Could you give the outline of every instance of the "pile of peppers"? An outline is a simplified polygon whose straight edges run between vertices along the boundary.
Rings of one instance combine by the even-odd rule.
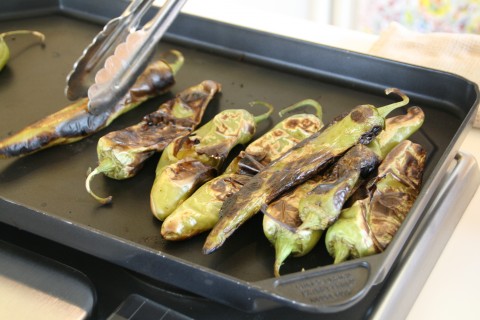
[[[274,266],[274,275],[279,277],[281,264],[290,254],[301,256],[311,251],[317,244],[325,230],[330,230],[326,245],[336,262],[366,255],[362,253],[351,252],[352,243],[346,244],[348,240],[363,242],[369,241],[363,238],[365,232],[358,229],[351,233],[349,240],[343,239],[340,232],[345,224],[343,211],[349,199],[362,198],[365,204],[371,206],[368,217],[363,220],[370,225],[370,242],[383,242],[368,252],[380,252],[386,247],[413,204],[421,184],[426,154],[422,147],[415,144],[412,148],[403,147],[412,142],[405,140],[420,128],[424,120],[424,112],[418,107],[409,108],[407,114],[390,118],[385,118],[391,111],[407,105],[410,99],[400,91],[393,88],[385,90],[387,94],[394,93],[401,97],[401,101],[379,108],[369,105],[358,106],[349,113],[338,117],[322,129],[300,142],[269,164],[255,166],[260,169],[240,189],[224,199],[214,225],[206,239],[203,250],[206,255],[220,248],[229,236],[248,219],[261,210],[264,214],[264,232],[267,238],[275,246],[276,256]],[[395,192],[401,192],[408,201],[398,202],[390,208],[390,212],[378,204]],[[398,184],[396,180],[409,181],[415,186],[415,191],[408,190]],[[392,170],[397,173],[394,178],[382,179],[378,175],[390,175]],[[343,250],[340,258],[336,258],[338,250]],[[381,190],[381,196],[371,190]],[[377,175],[375,179],[370,179],[371,175]],[[407,176],[413,172],[415,177]]]
[[[397,89],[387,89],[386,94],[394,93],[398,94],[402,100],[380,108],[370,105],[361,105],[356,107],[341,119],[337,119],[323,129],[291,148],[279,158],[261,170],[246,183],[240,190],[225,201],[220,212],[221,218],[206,238],[203,249],[204,254],[209,254],[220,248],[223,244],[241,225],[267,205],[285,192],[317,175],[327,168],[352,147],[358,144],[368,144],[383,130],[386,116],[392,111],[407,104],[410,99]]]
[[[354,258],[363,257],[384,251],[403,222],[414,203],[420,191],[423,172],[426,160],[426,152],[421,145],[405,140],[398,144],[386,157],[378,169],[378,173],[366,184],[366,195],[362,196],[349,207],[342,210],[338,219],[326,232],[325,244],[329,253],[334,259],[335,264]]]
[[[329,228],[337,220],[344,205],[368,178],[396,145],[409,137],[420,128],[424,121],[424,113],[419,107],[410,107],[405,114],[386,119],[385,129],[371,142],[367,145],[360,144],[353,147],[325,172],[299,185],[292,191],[278,198],[264,209],[265,213],[263,221],[264,232],[268,240],[273,244],[276,254],[274,269],[275,276],[280,276],[280,268],[284,260],[291,254],[298,257],[309,253],[317,244],[323,232]]]
[[[150,199],[152,213],[158,219],[163,221],[202,184],[212,179],[224,162],[232,148],[239,144],[247,144],[255,134],[257,124],[270,116],[273,110],[272,105],[258,101],[252,103],[266,106],[268,110],[263,115],[255,116],[244,109],[228,109],[219,113],[210,121],[186,137],[179,137],[175,139],[166,147],[161,156],[156,169],[156,176],[151,190]]]
[[[323,125],[322,120],[322,109],[318,102],[308,99],[297,103],[283,110],[280,114],[305,106],[311,106],[316,109],[316,114],[295,114],[278,123],[269,131],[251,143],[233,159],[222,174],[203,185],[173,211],[164,221],[161,228],[161,234],[165,239],[175,241],[184,240],[212,229],[219,219],[219,212],[224,201],[230,196],[235,193],[257,172],[266,165],[270,163],[296,144],[320,130]]]
[[[410,103],[408,97],[397,89],[389,88],[384,92],[397,94],[402,100],[380,108],[370,105],[360,105],[323,126],[321,105],[309,98],[282,110],[281,115],[303,106],[314,106],[316,114],[301,113],[286,118],[257,140],[250,142],[256,132],[257,124],[272,115],[273,107],[266,102],[256,101],[251,103],[267,107],[267,112],[256,117],[245,109],[226,109],[198,129],[207,105],[221,89],[221,84],[206,80],[181,92],[133,126],[109,133],[100,138],[97,145],[98,167],[88,173],[86,190],[102,204],[110,203],[112,197],[99,197],[90,188],[92,177],[100,173],[114,179],[124,179],[134,176],[154,153],[162,152],[156,170],[150,196],[151,212],[162,224],[160,232],[164,239],[172,241],[184,240],[208,231],[203,250],[203,254],[210,254],[219,249],[242,224],[259,212],[263,213],[263,232],[275,249],[274,276],[280,276],[280,267],[290,255],[302,256],[314,250],[325,232],[325,247],[336,263],[381,252],[386,249],[413,205],[420,191],[427,154],[421,145],[406,140],[423,125],[425,115],[419,107],[410,107],[405,114],[387,118],[389,113]],[[131,110],[150,98],[166,92],[176,83],[174,77],[183,64],[183,55],[177,51],[171,51],[177,60],[170,64],[162,60],[152,62],[123,99],[110,111],[95,116],[87,111],[88,99],[82,99],[0,141],[0,158],[24,156],[55,145],[75,142],[103,129],[122,114]],[[45,40],[39,32],[21,31],[0,34],[0,72],[9,59],[9,50],[4,40],[6,36],[29,33]],[[219,171],[233,148],[239,144],[247,145],[219,176]]]
[[[264,213],[263,220],[264,233],[275,249],[274,276],[280,276],[280,267],[289,255],[302,256],[312,251],[317,245],[327,230],[326,245],[336,264],[349,259],[383,251],[389,243],[413,204],[420,189],[426,154],[422,147],[406,140],[422,126],[425,116],[420,107],[411,107],[403,114],[387,118],[390,112],[409,103],[409,98],[397,89],[386,89],[387,94],[394,93],[401,97],[400,101],[378,109],[370,105],[363,105],[355,108],[349,113],[338,117],[324,127],[321,121],[321,109],[317,102],[318,115],[298,114],[290,117],[277,124],[273,129],[248,145],[227,167],[223,174],[213,177],[217,173],[208,171],[212,166],[205,160],[206,168],[203,172],[196,167],[195,172],[205,175],[205,181],[188,190],[196,190],[176,202],[173,210],[163,219],[161,234],[164,239],[172,241],[184,240],[205,232],[209,232],[204,245],[204,253],[209,254],[218,249],[230,235],[248,219],[259,211]],[[391,200],[389,210],[380,204],[392,194],[398,195],[399,191],[403,196],[394,205]],[[291,111],[301,105],[317,103],[312,100],[304,100],[286,109]],[[355,248],[356,243],[372,243],[371,247],[365,250]],[[410,181],[403,188],[397,181]],[[367,226],[369,232],[360,230],[360,226]],[[352,223],[351,212],[357,213]],[[172,176],[179,175],[179,171],[172,171]],[[159,161],[160,172],[165,168]],[[414,185],[414,191],[406,189]],[[176,160],[174,166],[183,162]],[[370,239],[363,239],[367,233]],[[368,212],[368,216],[358,212]]]
[[[97,174],[102,173],[110,178],[120,180],[132,177],[143,167],[144,162],[154,154],[163,151],[166,146],[176,138],[187,136],[200,124],[207,106],[217,92],[221,92],[221,85],[214,81],[206,80],[181,92],[174,98],[164,103],[155,111],[145,116],[140,123],[120,130],[111,132],[100,138],[97,145],[97,151],[99,162],[98,166],[90,172],[86,180],[86,190],[103,205],[111,202],[112,196],[104,198],[97,196],[90,188],[91,179]]]

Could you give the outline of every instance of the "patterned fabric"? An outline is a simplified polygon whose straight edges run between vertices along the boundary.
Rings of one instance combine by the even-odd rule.
[[[368,32],[377,33],[386,28],[390,22],[397,22],[410,29],[422,32],[435,32],[473,33],[480,34],[480,0],[408,0],[404,1],[390,0],[363,0],[360,9],[361,13],[358,29]]]

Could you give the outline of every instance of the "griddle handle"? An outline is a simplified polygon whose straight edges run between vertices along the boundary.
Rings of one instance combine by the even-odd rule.
[[[360,300],[369,290],[372,285],[371,272],[371,265],[363,259],[358,261],[350,261],[337,266],[329,266],[321,269],[308,271],[284,276],[269,282],[262,282],[262,287],[271,286],[271,290],[275,292],[275,296],[281,299],[286,304],[296,308],[311,312],[337,312],[346,309]],[[257,300],[257,308],[262,304]]]

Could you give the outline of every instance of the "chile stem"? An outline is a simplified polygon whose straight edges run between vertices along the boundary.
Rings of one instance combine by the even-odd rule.
[[[407,105],[409,102],[409,98],[404,93],[399,90],[395,88],[389,88],[385,90],[385,92],[388,96],[390,93],[394,93],[400,96],[402,99],[401,101],[384,106],[377,109],[380,116],[384,118],[392,111],[399,107]]]
[[[112,196],[110,196],[103,198],[96,195],[91,189],[90,184],[94,176],[107,171],[113,167],[113,162],[107,158],[106,158],[92,171],[90,171],[86,179],[85,186],[88,193],[99,202],[103,205],[109,204],[112,200]]]
[[[260,101],[253,101],[249,103],[250,107],[251,107],[257,104],[265,106],[268,110],[266,113],[259,115],[254,117],[254,122],[257,124],[262,121],[268,118],[272,113],[274,109],[272,105],[266,102]]]
[[[36,31],[26,30],[14,30],[16,31],[11,31],[5,32],[0,34],[0,39],[2,39],[9,36],[21,35],[30,34],[40,38],[42,45],[45,43],[45,35],[40,32]]]
[[[348,246],[348,245],[341,241],[335,241],[333,252],[335,253],[334,262],[334,264],[337,264],[343,262],[347,260],[350,254],[350,250]]]
[[[173,62],[165,61],[170,67],[173,75],[176,75],[179,70],[180,70],[184,63],[184,57],[182,53],[176,50],[171,50],[161,57],[166,60],[169,56],[173,56],[174,58]]]
[[[321,105],[316,101],[312,99],[307,99],[300,101],[290,106],[285,108],[279,112],[279,116],[282,117],[287,113],[292,111],[300,107],[305,106],[311,106],[316,109],[316,113],[315,115],[320,119],[322,119],[323,115],[323,110]]]
[[[276,240],[275,247],[276,255],[275,253],[274,272],[274,276],[279,278],[280,274],[280,269],[283,263],[290,254],[291,254],[293,245],[289,240],[291,239],[287,237],[282,237],[281,232],[280,232],[276,234],[278,238]]]
[[[36,36],[40,38],[42,47],[44,46],[45,36],[41,33],[37,31],[23,30],[14,30],[16,31],[11,31],[5,32],[0,34],[0,71],[2,70],[7,63],[10,57],[10,51],[8,46],[4,38],[8,36],[20,35],[29,34]]]

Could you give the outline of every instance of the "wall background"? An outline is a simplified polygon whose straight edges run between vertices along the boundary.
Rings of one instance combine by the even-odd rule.
[[[256,0],[191,0],[185,5],[187,11],[202,12],[208,15],[219,16],[226,20],[230,19],[238,20],[241,16],[243,20],[252,19],[268,21],[268,16],[272,14],[289,16],[323,25],[332,25],[369,33],[377,34],[388,25],[391,21],[395,21],[413,30],[425,32],[437,31],[446,32],[455,32],[480,33],[480,0],[407,0],[401,1],[393,0]],[[159,4],[165,2],[158,0]]]

